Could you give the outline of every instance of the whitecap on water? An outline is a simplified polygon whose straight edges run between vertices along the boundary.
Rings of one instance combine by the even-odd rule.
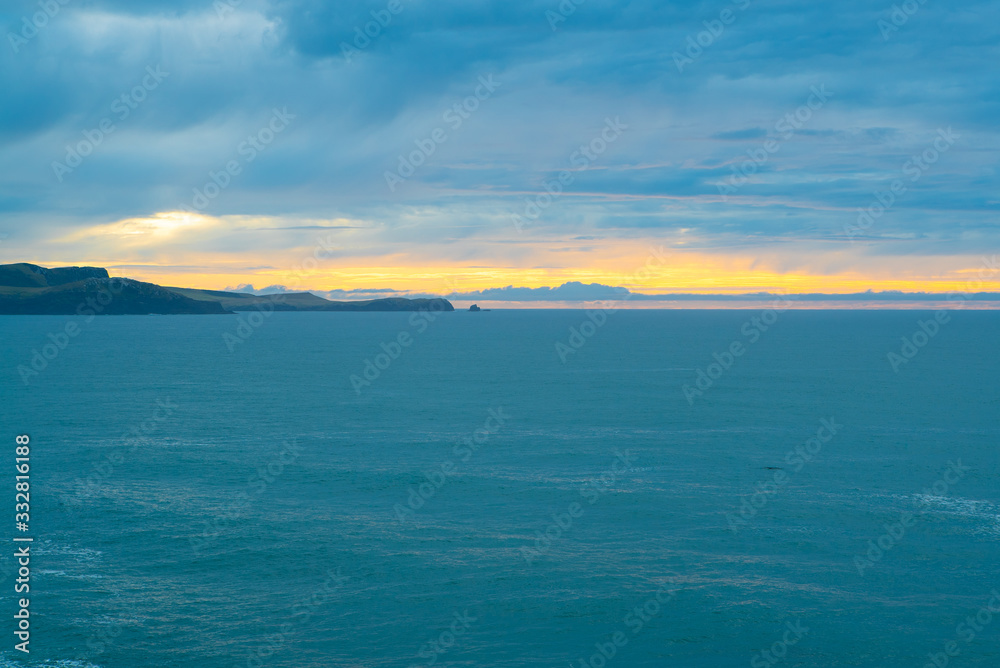
[[[992,535],[1000,535],[1000,507],[988,501],[962,498],[919,494],[914,496],[922,510],[944,514],[955,515],[981,521],[982,523],[974,533],[984,533]]]
[[[32,662],[26,663],[18,661],[13,661],[5,657],[0,657],[0,668],[102,668],[98,664],[94,664],[89,662],[76,660],[58,660],[52,661],[48,660],[41,662]]]
[[[33,550],[36,554],[48,556],[53,555],[73,557],[79,563],[91,563],[102,558],[102,552],[96,550],[70,545],[63,545],[55,543],[50,540],[44,540],[34,545]]]

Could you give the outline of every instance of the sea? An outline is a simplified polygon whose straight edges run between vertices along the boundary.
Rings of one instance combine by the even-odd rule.
[[[273,668],[458,666],[689,667],[1000,667],[1000,311],[511,310],[477,313],[249,313],[214,316],[0,316],[0,419],[7,523],[0,562],[0,666],[132,668]],[[28,436],[30,515],[22,530],[15,522],[16,437]],[[15,553],[28,546],[27,575]]]

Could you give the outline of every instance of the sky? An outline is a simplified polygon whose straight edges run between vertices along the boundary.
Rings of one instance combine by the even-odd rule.
[[[625,287],[636,293],[853,293],[867,291],[999,291],[1000,203],[1000,2],[723,0],[702,2],[579,0],[500,1],[344,0],[7,0],[0,9],[0,262],[104,266],[114,274],[169,285],[215,289],[282,286],[334,295],[449,294],[582,283]]]

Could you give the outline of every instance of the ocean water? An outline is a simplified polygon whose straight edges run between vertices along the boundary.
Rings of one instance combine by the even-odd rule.
[[[278,313],[240,328],[237,316],[0,318],[1,434],[13,462],[16,433],[31,436],[31,654],[14,651],[14,522],[9,523],[0,565],[4,627],[0,666],[190,667],[561,666],[811,667],[850,666],[1000,666],[1000,590],[999,312],[955,312],[893,369],[888,359],[934,315],[926,312],[786,312],[759,328],[748,311],[620,311],[589,327],[584,311],[499,311],[446,313],[429,320],[399,313]],[[19,372],[71,320],[81,331],[26,383]],[[7,499],[14,504],[12,464]],[[735,342],[744,354],[727,358]]]

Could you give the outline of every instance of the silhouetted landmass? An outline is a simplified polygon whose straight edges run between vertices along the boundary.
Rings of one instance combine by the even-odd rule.
[[[106,269],[93,267],[76,267],[48,268],[26,263],[0,265],[0,286],[32,288],[60,286],[84,280],[90,278],[110,278]]]
[[[104,270],[98,270],[105,273],[103,277],[91,277],[66,283],[58,283],[44,287],[0,286],[0,315],[145,315],[153,313],[166,314],[223,314],[228,312],[217,302],[200,302],[178,294],[157,285],[123,278],[109,278]],[[71,272],[60,272],[55,277],[55,281],[68,280],[74,276]],[[7,280],[8,273],[2,271],[7,267],[0,267],[0,281]],[[14,279],[19,281],[23,278],[15,274]]]
[[[290,311],[454,311],[452,304],[444,299],[415,299],[391,298],[352,302],[339,302],[327,300],[307,292],[258,295],[220,291],[167,287],[125,278],[111,278],[106,269],[91,267],[48,268],[26,263],[0,265],[0,315],[77,315],[222,314],[259,309]]]
[[[254,309],[258,306],[267,306],[267,308],[282,311],[319,310],[322,306],[333,302],[307,292],[299,293],[285,293],[266,295],[186,288],[166,287],[171,291],[194,300],[219,303],[226,311],[244,311]]]
[[[439,298],[425,299],[388,298],[362,301],[331,301],[308,292],[296,293],[280,293],[265,295],[171,287],[167,289],[194,300],[220,303],[224,308],[230,311],[268,310],[273,309],[277,311],[417,311],[422,310],[445,311],[454,311],[454,307],[448,300]]]

